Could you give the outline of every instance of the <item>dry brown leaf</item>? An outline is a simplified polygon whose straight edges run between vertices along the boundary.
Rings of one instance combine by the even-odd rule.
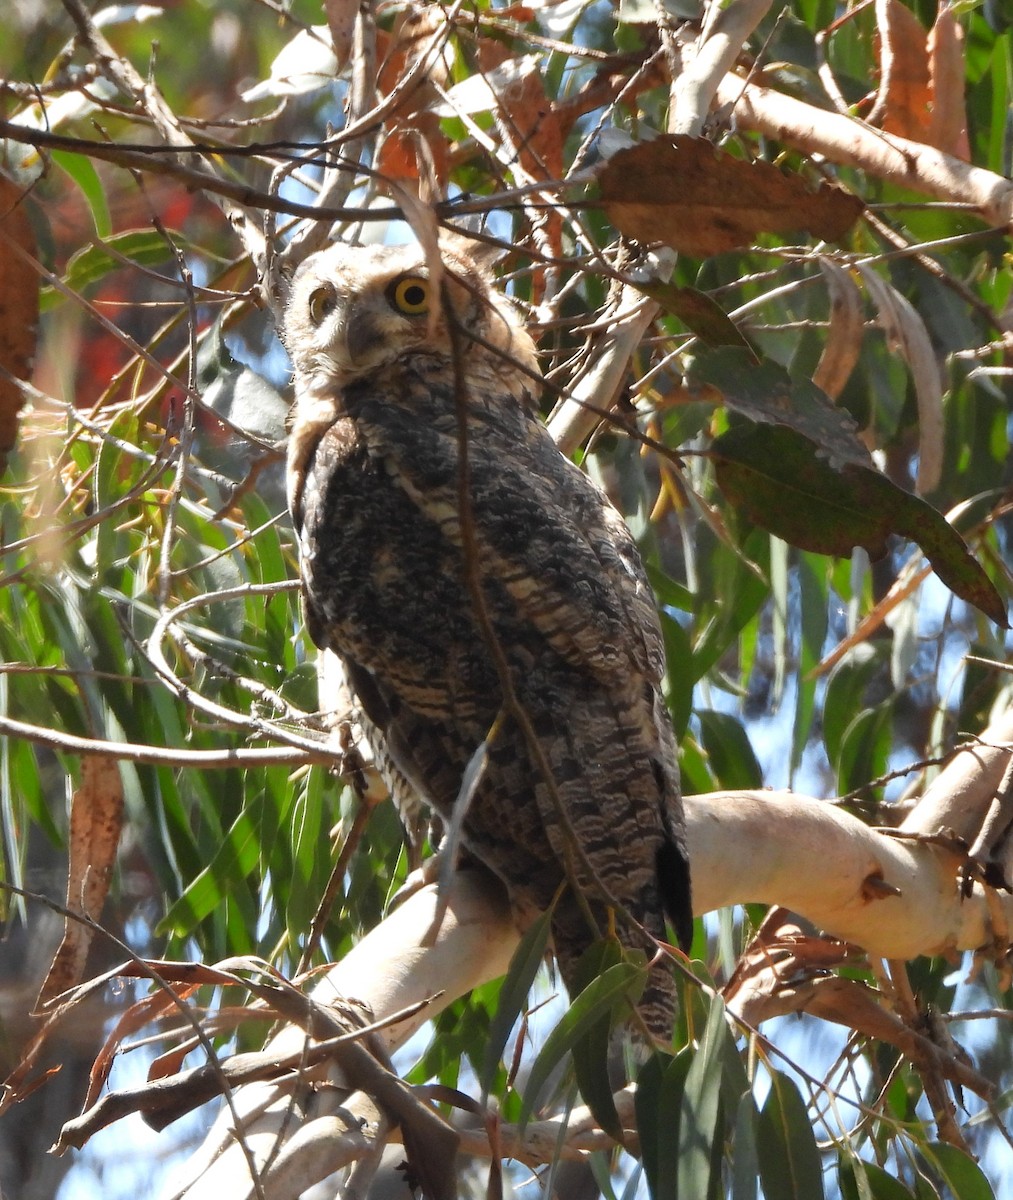
[[[16,444],[19,413],[24,402],[21,391],[13,380],[28,380],[34,359],[39,308],[39,277],[23,257],[7,249],[0,254],[0,472],[4,466],[7,454]],[[24,202],[24,192],[0,173],[0,243],[8,239],[31,256],[35,257],[35,240]]]
[[[842,238],[864,208],[861,199],[825,182],[814,192],[799,175],[788,175],[767,162],[745,162],[720,151],[707,140],[678,136],[659,138],[615,153],[602,168],[598,178],[603,206],[610,220],[624,235],[644,243],[663,242],[693,257],[704,257],[752,244],[761,232],[783,233],[805,231],[830,242]]]
[[[964,89],[965,81],[964,32],[950,5],[942,5],[927,40],[932,107],[929,135],[930,144],[941,151],[969,162],[970,157]]]
[[[419,76],[417,85],[402,96],[395,110],[395,127],[399,118],[428,109],[440,100],[438,88],[448,86],[450,81],[450,68],[445,54],[433,52],[434,39],[439,39],[445,18],[440,6],[426,6],[417,10],[407,10],[397,18],[389,38],[378,38],[378,48],[383,50],[383,59],[377,75],[377,85],[380,92],[386,96],[399,84],[420,59],[425,58],[428,64],[427,72]]]
[[[826,257],[821,257],[819,265],[825,281],[831,305],[829,327],[822,354],[812,378],[814,383],[833,399],[837,399],[843,390],[859,358],[863,337],[864,315],[861,294],[851,275],[844,269]]]
[[[441,34],[443,15],[436,5],[423,10],[406,12],[399,17],[391,34],[377,41],[384,44],[383,61],[377,76],[378,89],[388,95],[424,57],[429,65],[425,73],[419,76],[418,85],[405,93],[385,124],[385,135],[379,149],[376,166],[382,176],[409,186],[416,184],[415,190],[424,198],[435,199],[444,193],[449,171],[449,142],[441,131],[439,118],[432,110],[442,99],[438,88],[449,84],[449,68],[444,54],[433,53],[433,41]]]
[[[323,5],[332,40],[339,72],[350,56],[354,35],[355,23],[360,5],[358,0],[323,0]]]
[[[877,106],[881,115],[879,124],[884,131],[927,144],[930,134],[932,92],[930,86],[926,31],[913,12],[898,0],[886,0],[876,11],[880,17],[878,29],[882,81]]]
[[[573,116],[567,111],[558,111],[546,92],[542,72],[520,69],[506,86],[495,89],[498,101],[498,124],[504,141],[513,146],[510,158],[516,157],[522,181],[526,178],[532,181],[561,179],[564,173],[564,142],[573,122]],[[512,58],[520,65],[523,60],[511,53],[503,43],[492,38],[484,38],[478,44],[480,71],[490,75]],[[557,256],[563,255],[562,240],[563,222],[560,212],[549,209],[542,214],[541,223],[543,241],[542,250]],[[535,299],[537,303],[541,284],[537,281]]]
[[[878,29],[881,82],[874,113],[868,118],[886,131],[928,145],[966,161],[970,158],[964,93],[965,77],[963,31],[949,4],[941,5],[934,25],[927,33],[913,12],[899,0],[880,0],[877,10],[880,17]]]
[[[128,1037],[133,1035],[146,1026],[176,1011],[176,1005],[172,997],[166,991],[158,989],[133,1004],[119,1017],[93,1062],[89,1075],[89,1086],[82,1108],[83,1112],[95,1103],[107,1082],[116,1057]],[[180,1000],[187,1000],[197,989],[197,985],[177,987],[175,995]]]
[[[124,795],[118,764],[114,759],[93,755],[82,758],[80,783],[71,800],[67,907],[96,921],[100,918],[108,891],[123,822]],[[36,1001],[36,1012],[55,996],[67,991],[81,980],[94,931],[83,923],[69,919],[66,923],[64,936]]]
[[[431,112],[418,112],[407,118],[397,120],[386,132],[377,155],[377,169],[384,178],[405,183],[417,183],[419,194],[437,199],[445,193],[450,166],[450,148],[448,140],[441,132],[439,118]]]

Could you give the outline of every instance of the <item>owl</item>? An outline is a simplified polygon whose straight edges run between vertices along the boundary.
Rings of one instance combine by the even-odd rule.
[[[673,733],[662,698],[663,645],[653,596],[630,531],[600,489],[558,450],[534,409],[539,377],[533,342],[460,235],[442,235],[437,275],[418,246],[353,247],[338,243],[307,258],[292,280],[282,334],[294,366],[295,392],[287,454],[288,499],[298,538],[305,619],[314,644],[341,657],[379,767],[395,799],[415,794],[446,823],[454,822],[465,850],[500,878],[521,925],[550,908],[553,948],[564,982],[574,989],[576,962],[594,941],[613,929],[624,945],[644,951],[653,962],[633,1022],[655,1042],[669,1043],[676,1000],[671,968],[657,951],[668,916],[684,949],[692,936],[690,881]]]

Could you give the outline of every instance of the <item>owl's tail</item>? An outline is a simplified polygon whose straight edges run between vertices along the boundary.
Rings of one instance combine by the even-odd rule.
[[[676,986],[671,964],[662,959],[652,966],[643,992],[636,1004],[639,1021],[629,1025],[620,1041],[632,1039],[634,1045],[648,1051],[652,1045],[670,1046],[674,1022],[678,1007]],[[572,998],[586,981],[577,965],[590,943],[586,916],[582,908],[568,894],[560,898],[554,913],[553,932],[555,955],[560,973]],[[617,931],[620,940],[631,946],[640,944],[643,937],[621,927]],[[609,919],[609,912],[592,904],[601,929],[605,930]],[[642,1036],[645,1026],[650,1038],[646,1042]],[[649,955],[652,949],[646,943],[643,948]],[[657,928],[657,935],[662,936],[662,930]]]
[[[676,933],[680,948],[688,954],[693,938],[693,916],[690,871],[689,861],[684,851],[670,834],[661,842],[656,855],[656,868],[659,890],[664,910]]]

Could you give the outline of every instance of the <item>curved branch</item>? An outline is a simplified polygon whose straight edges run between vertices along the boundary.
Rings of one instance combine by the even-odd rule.
[[[313,998],[324,1005],[344,996],[361,1000],[380,1021],[411,1007],[401,1002],[410,995],[414,1002],[431,1001],[423,1009],[387,1028],[378,1033],[391,1050],[402,1044],[425,1022],[466,992],[506,972],[520,936],[503,890],[485,871],[464,869],[456,875],[439,930],[432,927],[440,903],[436,887],[431,884],[412,894],[323,977],[313,989]],[[170,1182],[170,1195],[193,1200],[219,1200],[223,1193],[240,1200],[250,1175],[227,1113],[220,1115],[202,1147]],[[265,1189],[272,1200],[290,1193],[276,1189],[274,1148],[299,1128],[300,1122],[292,1110],[292,1087],[274,1083],[256,1083],[235,1090],[235,1101],[245,1120],[243,1136],[261,1169]],[[326,1141],[314,1138],[303,1149],[303,1170],[315,1146],[319,1180],[335,1170]],[[292,1025],[273,1038],[269,1050],[280,1055],[300,1050],[305,1034]],[[347,1103],[343,1093],[331,1090],[319,1093],[313,1119],[337,1115]]]
[[[699,912],[749,902],[777,904],[801,915],[829,933],[886,959],[903,959],[979,948],[993,941],[990,900],[1013,920],[1013,895],[989,896],[979,885],[966,900],[961,895],[958,876],[965,857],[952,840],[927,840],[923,835],[877,830],[830,804],[789,792],[714,793],[686,798],[687,839],[694,877],[694,908]]]
[[[731,904],[757,900],[790,908],[837,937],[857,944],[875,956],[898,959],[992,946],[995,915],[1013,924],[1013,896],[987,893],[978,885],[963,899],[958,879],[963,857],[953,841],[933,840],[916,832],[875,830],[830,803],[790,793],[759,791],[715,793],[685,798],[688,849],[694,870],[694,908],[698,914]],[[431,996],[433,1005],[382,1032],[389,1047],[400,1045],[426,1020],[464,992],[505,972],[519,936],[504,895],[485,873],[467,869],[456,876],[445,919],[433,938],[432,922],[438,906],[437,888],[429,885],[411,895],[317,984],[313,997],[320,1001],[349,996],[367,1004],[379,1021]],[[216,1200],[225,1187],[233,1196],[247,1169],[227,1118],[220,1118],[199,1155],[187,1165],[187,1181],[174,1194],[190,1200]],[[962,750],[939,776],[923,803],[936,813],[942,810],[940,797],[950,789],[960,795],[969,833],[973,810],[981,816],[990,803],[997,755],[1008,761],[1010,751],[989,749],[986,763],[978,747]],[[255,1084],[236,1092],[249,1119],[243,1135],[263,1162],[291,1119],[292,1091],[275,1084]],[[298,1046],[303,1032],[289,1027],[271,1044],[282,1053]],[[1013,716],[1006,716],[987,731],[986,740],[998,740]],[[530,1160],[541,1143],[527,1138],[515,1148]],[[264,1184],[271,1198],[289,1193],[272,1191],[270,1170]],[[985,780],[974,783],[968,772],[976,770]],[[320,1171],[331,1161],[321,1149]]]
[[[739,0],[721,9],[708,8],[709,20],[691,49],[682,47],[683,68],[673,81],[670,100],[669,132],[701,136],[709,107],[725,73],[731,70],[750,36],[770,9],[772,0]]]

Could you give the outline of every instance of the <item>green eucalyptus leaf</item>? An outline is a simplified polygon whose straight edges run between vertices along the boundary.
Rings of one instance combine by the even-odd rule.
[[[700,709],[697,714],[700,721],[701,739],[710,759],[713,770],[722,787],[733,789],[749,789],[763,786],[762,771],[751,745],[748,734],[740,721],[733,715],[709,709]]]
[[[105,278],[110,272],[132,265],[148,268],[154,268],[173,260],[173,250],[165,234],[150,228],[130,230],[97,240],[74,254],[68,262],[62,282],[73,291],[81,291]],[[181,244],[188,244],[185,236],[177,231],[169,231],[169,237]],[[54,301],[59,297],[47,292]]]
[[[685,1049],[673,1058],[657,1052],[640,1070],[637,1080],[636,1109],[638,1130],[640,1137],[642,1158],[652,1200],[679,1200],[679,1135],[683,1097],[688,1075],[693,1063],[693,1053]]]
[[[937,1142],[924,1147],[923,1152],[933,1174],[943,1181],[955,1200],[995,1200],[993,1189],[978,1164],[962,1150],[950,1144]]]
[[[756,357],[748,340],[715,300],[699,289],[653,280],[644,282],[634,281],[637,289],[654,300],[666,311],[674,315],[708,346],[735,346]]]
[[[691,398],[721,403],[734,412],[761,426],[794,431],[814,443],[821,458],[836,466],[847,464],[872,467],[871,455],[859,438],[857,424],[845,409],[837,405],[809,379],[792,377],[781,365],[767,358],[758,362],[753,354],[734,346],[701,351],[690,364],[686,376]]]
[[[539,968],[545,959],[550,939],[552,910],[542,914],[525,932],[514,954],[500,991],[499,1000],[488,1035],[479,1081],[485,1095],[490,1091],[510,1033],[520,1015],[525,1010],[530,989]]]
[[[757,1200],[759,1180],[759,1164],[756,1141],[756,1129],[758,1116],[751,1092],[747,1091],[741,1095],[736,1112],[732,1159],[732,1182],[730,1200]]]
[[[839,1169],[839,1178],[842,1200],[913,1200],[913,1193],[898,1180],[877,1164],[865,1161],[852,1154],[842,1154]]]
[[[825,1196],[820,1157],[807,1108],[795,1083],[784,1073],[773,1071],[771,1075],[771,1089],[755,1123],[757,1152],[763,1189],[767,1200],[821,1200]]]
[[[712,1000],[704,1033],[693,1055],[683,1090],[678,1135],[678,1192],[680,1196],[697,1198],[701,1200],[718,1195],[720,1190],[720,1153],[723,1142],[722,1093],[725,1054],[730,1040],[723,1001],[716,995]]]
[[[617,1008],[621,1010],[630,1004],[632,991],[643,985],[643,970],[630,962],[621,962],[609,968],[579,993],[562,1019],[549,1035],[534,1062],[524,1091],[521,1122],[522,1126],[541,1101],[543,1093],[551,1077],[564,1058],[603,1017],[608,1019]]]
[[[92,216],[97,236],[103,239],[108,239],[112,233],[112,224],[108,205],[102,180],[96,168],[90,159],[83,155],[53,149],[50,153],[52,161],[64,171],[75,182],[85,198]]]

